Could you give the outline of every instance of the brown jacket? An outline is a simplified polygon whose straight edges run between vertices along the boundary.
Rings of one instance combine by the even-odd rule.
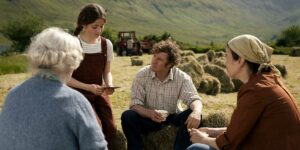
[[[270,73],[265,75],[265,73],[251,76],[248,82],[242,86],[238,94],[237,106],[232,115],[231,121],[226,132],[216,138],[216,143],[220,149],[229,150],[236,150],[238,147],[244,150],[300,150],[300,112],[295,99],[282,85],[278,80],[276,76]]]

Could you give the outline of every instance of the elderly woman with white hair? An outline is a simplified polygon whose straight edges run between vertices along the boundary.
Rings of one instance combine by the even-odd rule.
[[[271,56],[273,49],[268,46],[252,35],[240,35],[229,41],[226,48],[226,64],[227,72],[229,77],[241,80],[244,84],[238,93],[237,101],[237,105],[232,115],[230,123],[227,128],[207,128],[192,129],[190,132],[191,140],[194,144],[189,147],[188,150],[212,150],[216,149],[229,150],[243,149],[244,150],[271,150],[275,149],[286,150],[299,150],[300,128],[300,113],[294,98],[283,85],[280,81],[280,73],[271,62]]]
[[[107,144],[101,129],[97,122],[96,118],[91,105],[83,95],[76,91],[68,87],[65,83],[69,80],[74,69],[78,67],[83,58],[82,51],[79,41],[76,37],[72,36],[59,28],[51,27],[43,31],[34,37],[27,51],[27,55],[30,60],[33,73],[33,76],[16,87],[11,90],[7,96],[0,118],[0,148],[7,150],[13,149],[40,150],[54,149],[75,150],[82,150],[87,149],[92,150],[107,149]]]

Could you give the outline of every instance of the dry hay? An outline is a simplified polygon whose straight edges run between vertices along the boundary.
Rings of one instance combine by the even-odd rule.
[[[180,55],[183,57],[184,56],[191,56],[195,57],[195,53],[193,51],[189,50],[183,50],[185,51],[181,51]]]
[[[300,56],[300,47],[293,47],[289,55],[290,56],[294,56],[295,57]]]
[[[205,73],[207,73],[219,79],[219,80],[221,84],[221,92],[230,93],[228,92],[233,92],[235,89],[234,85],[230,78],[227,76],[226,71],[226,70],[216,65],[212,64],[206,64],[208,65],[204,65],[204,67],[203,67],[205,71]]]
[[[126,145],[127,141],[126,138],[123,133],[119,130],[117,130],[116,135],[116,137],[113,141],[112,149],[115,150],[127,150],[127,146]]]
[[[169,150],[173,149],[173,147],[176,137],[178,129],[178,128],[173,125],[168,125],[163,128],[163,129],[156,132],[152,132],[147,135],[143,135],[143,142],[145,150]]]
[[[286,77],[287,73],[287,70],[285,66],[286,65],[278,64],[273,65],[279,70],[282,76],[282,77]]]
[[[215,58],[225,57],[225,52],[221,51],[219,51],[215,53]]]
[[[207,57],[208,55],[208,59],[210,62],[215,58],[215,54],[216,55],[214,50],[208,50],[210,51],[206,52]]]
[[[204,55],[199,56],[196,60],[201,64],[204,65],[209,63],[208,57],[205,53]]]
[[[193,62],[195,59],[195,57],[190,55],[189,56],[185,56],[181,57],[180,62],[179,64],[183,64]]]
[[[221,112],[217,113],[214,113],[210,114],[202,120],[202,123],[204,127],[224,127],[228,126],[229,121],[225,114]]]
[[[225,57],[218,57],[220,58],[215,58],[212,60],[212,64],[213,64],[217,65],[223,68],[226,68],[225,61]]]
[[[203,77],[204,71],[202,65],[199,64],[194,57],[190,56],[185,56],[187,57],[183,57],[187,59],[187,62],[186,62],[182,64],[178,65],[178,69],[179,68],[186,73],[191,77],[193,82],[196,87],[199,87],[201,81],[202,75]]]
[[[205,74],[202,78],[202,79],[199,86],[197,90],[198,90],[198,92],[204,93],[208,95],[218,95],[216,94],[220,93],[221,89],[221,85],[220,81],[216,78],[208,74]]]
[[[143,60],[138,57],[139,56],[133,56],[135,57],[131,57],[131,65],[134,66],[142,66],[143,64]]]

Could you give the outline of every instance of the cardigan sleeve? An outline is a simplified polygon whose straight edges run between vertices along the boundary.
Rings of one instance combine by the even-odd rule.
[[[264,105],[263,101],[266,97],[263,92],[265,91],[261,90],[247,90],[238,96],[237,106],[232,115],[230,123],[225,132],[216,138],[216,142],[219,148],[224,150],[229,149],[236,149],[239,145],[245,138],[252,129],[255,124],[259,119],[264,110]]]
[[[76,135],[78,137],[79,149],[82,150],[107,150],[107,143],[105,140],[102,130],[97,122],[95,114],[93,111],[92,107],[88,102],[83,96],[79,96],[77,97],[82,99],[81,100],[77,100],[77,106],[75,111],[76,119],[77,130]]]

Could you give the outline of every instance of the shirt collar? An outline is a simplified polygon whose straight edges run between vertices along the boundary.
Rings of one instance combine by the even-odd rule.
[[[173,66],[170,70],[170,71],[167,77],[164,81],[165,82],[169,80],[173,80],[174,78],[174,73],[173,75],[174,68]],[[154,72],[151,70],[150,69],[151,73],[151,78],[154,79],[156,77],[155,72]]]

